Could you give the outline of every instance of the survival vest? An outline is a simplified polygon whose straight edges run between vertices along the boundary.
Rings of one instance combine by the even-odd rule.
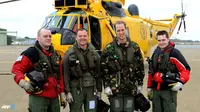
[[[151,69],[150,69],[152,74],[156,73],[154,72],[159,72],[165,74],[169,71],[173,73],[176,73],[177,71],[176,66],[170,62],[170,54],[173,49],[173,47],[171,47],[168,52],[160,53],[154,53],[152,57],[152,63],[149,65],[153,68]]]
[[[130,71],[134,71],[135,70],[134,66],[135,67],[134,49],[131,42],[126,43],[129,45],[126,47],[122,48],[122,46],[118,45],[119,44],[115,41],[111,43],[111,46],[114,46],[114,49],[111,54],[108,55],[110,55],[109,60],[108,66],[109,66],[115,71],[119,71],[123,68],[121,67],[125,68],[126,67],[133,69]]]
[[[34,45],[34,47],[35,47],[39,54],[39,61],[37,62],[35,67],[33,67],[37,70],[42,71],[44,75],[46,80],[47,80],[48,76],[50,76],[56,78],[58,80],[60,80],[59,72],[61,71],[59,69],[61,57],[55,52],[53,48],[51,50],[52,55],[48,57],[49,56],[47,56],[41,51],[37,45]]]
[[[96,68],[98,65],[96,64],[100,63],[98,61],[98,55],[95,51],[95,50],[91,44],[88,44],[88,49],[84,50],[80,49],[79,48],[76,42],[72,48],[71,48],[72,50],[69,57],[69,61],[70,69],[71,73],[72,73],[70,77],[73,79],[79,80],[78,83],[79,83],[78,86],[83,86],[85,87],[97,85],[95,83],[95,78],[96,78],[98,74]]]

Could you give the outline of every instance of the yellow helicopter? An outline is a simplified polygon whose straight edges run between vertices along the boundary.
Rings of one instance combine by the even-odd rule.
[[[57,11],[47,16],[42,27],[49,28],[52,32],[52,36],[53,40],[52,43],[55,48],[61,55],[63,57],[67,49],[75,42],[76,30],[80,28],[84,28],[88,30],[88,33],[90,38],[89,40],[99,52],[109,43],[115,38],[116,34],[114,28],[114,23],[118,20],[123,20],[127,24],[126,31],[126,35],[132,40],[138,43],[141,48],[142,53],[144,58],[148,57],[150,56],[151,48],[157,43],[156,38],[156,32],[159,30],[166,30],[171,36],[180,19],[184,21],[185,13],[180,14],[176,14],[170,19],[153,20],[140,17],[138,8],[135,4],[131,4],[127,9],[122,8],[125,4],[125,0],[55,0],[55,8]],[[184,24],[185,27],[185,21]]]

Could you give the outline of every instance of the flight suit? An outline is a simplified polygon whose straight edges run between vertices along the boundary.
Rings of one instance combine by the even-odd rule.
[[[117,37],[114,41],[106,46],[102,53],[101,60],[101,66],[103,73],[104,80],[103,78],[105,88],[110,87],[112,91],[113,95],[109,96],[109,100],[111,105],[111,111],[114,112],[119,112],[123,111],[128,112],[133,112],[134,108],[134,94],[135,96],[137,90],[137,86],[142,86],[143,84],[144,72],[144,68],[142,55],[139,47],[137,43],[134,42],[129,40],[124,44],[120,44],[117,40]]]
[[[96,112],[96,110],[97,102],[95,93],[97,92],[101,92],[102,90],[102,84],[100,74],[100,57],[96,51],[95,50],[92,44],[88,43],[88,47],[85,51],[79,47],[77,43],[75,43],[66,53],[64,57],[64,63],[63,61],[64,71],[64,76],[65,92],[67,93],[71,93],[74,101],[68,105],[70,105],[70,111],[73,112],[82,112],[82,107],[83,103],[84,105],[85,112]]]
[[[62,67],[60,63],[61,62],[61,58],[54,49],[51,45],[48,51],[43,49],[40,45],[38,41],[37,40],[34,46],[35,47],[30,47],[21,53],[20,58],[18,58],[16,62],[14,64],[12,69],[12,73],[15,74],[15,79],[14,77],[15,82],[19,84],[19,81],[23,79],[25,74],[35,70],[37,71],[41,71],[44,76],[45,82],[45,83],[42,87],[42,92],[37,94],[33,93],[27,92],[29,95],[29,111],[32,112],[60,112],[60,106],[58,96],[61,92],[65,92],[64,91],[63,77],[60,71],[60,67]]]
[[[189,79],[190,71],[190,67],[182,55],[179,50],[174,48],[175,44],[171,42],[170,42],[168,46],[163,50],[161,50],[158,46],[155,50],[150,60],[149,61],[149,68],[148,83],[147,87],[151,89],[152,89],[152,96],[153,112],[176,112],[177,104],[177,91],[173,91],[171,90],[172,86],[169,85],[172,84],[179,82],[183,84],[185,84]]]

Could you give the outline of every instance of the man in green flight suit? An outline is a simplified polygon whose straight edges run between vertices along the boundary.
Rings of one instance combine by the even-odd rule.
[[[104,85],[105,89],[104,90],[105,94],[109,97],[109,99],[111,106],[111,112],[133,112],[134,108],[134,95],[141,92],[143,83],[144,73],[144,67],[143,60],[139,45],[135,42],[131,41],[129,37],[126,37],[126,26],[125,22],[121,21],[117,21],[115,24],[115,28],[117,36],[113,41],[106,46],[102,53],[101,60],[101,66],[103,73],[104,81]]]
[[[70,106],[70,112],[83,112],[82,107],[83,103],[85,112],[96,112],[97,98],[101,98],[102,84],[102,82],[100,74],[100,57],[96,51],[95,50],[94,46],[90,43],[88,43],[88,33],[86,29],[79,29],[77,32],[76,41],[72,47],[65,53],[63,65],[64,67],[64,78],[65,92],[67,95],[67,100]]]

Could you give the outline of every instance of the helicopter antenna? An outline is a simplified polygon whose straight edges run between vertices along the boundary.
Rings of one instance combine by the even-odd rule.
[[[6,0],[8,1],[4,1],[0,2],[0,4],[8,3],[17,1],[21,1],[19,0]]]
[[[182,15],[180,16],[181,18],[180,24],[178,29],[177,34],[179,34],[182,23],[183,21],[184,28],[184,32],[186,32],[186,28],[185,17],[186,15],[184,10],[183,12],[183,0],[181,0],[181,7]]]

